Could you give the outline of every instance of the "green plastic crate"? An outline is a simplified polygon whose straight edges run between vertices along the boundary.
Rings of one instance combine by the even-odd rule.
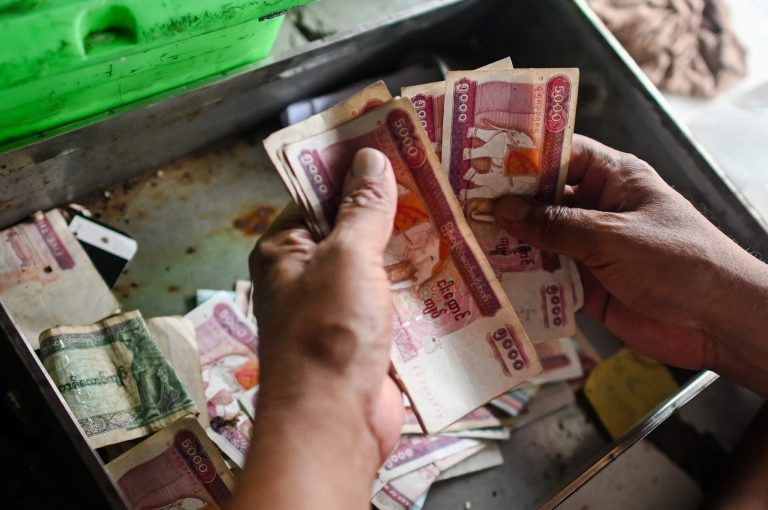
[[[279,13],[310,0],[0,0],[0,144],[48,130],[263,58],[269,53],[284,17]]]

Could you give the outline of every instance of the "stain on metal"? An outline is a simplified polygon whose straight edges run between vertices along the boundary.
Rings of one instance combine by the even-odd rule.
[[[250,141],[263,138],[271,127],[230,139],[112,185],[104,190],[76,199],[102,221],[124,230],[138,242],[139,249],[129,266],[130,274],[123,273],[114,291],[124,309],[140,309],[157,316],[187,313],[190,307],[189,297],[199,288],[229,288],[235,280],[246,277],[248,256],[258,235],[264,231],[289,198],[262,148]],[[236,218],[240,227],[232,226]]]
[[[121,283],[117,283],[112,289],[114,294],[120,298],[125,299],[129,298],[131,294],[130,290],[128,285]]]
[[[253,208],[244,214],[234,219],[233,224],[234,227],[247,235],[260,235],[264,233],[275,218],[277,210],[274,207],[261,205]]]

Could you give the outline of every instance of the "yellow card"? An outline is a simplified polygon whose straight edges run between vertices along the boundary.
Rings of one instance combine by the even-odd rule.
[[[585,385],[585,395],[614,440],[628,430],[657,405],[676,392],[678,385],[667,368],[654,360],[625,348],[623,348],[615,354],[598,365],[590,374]]]

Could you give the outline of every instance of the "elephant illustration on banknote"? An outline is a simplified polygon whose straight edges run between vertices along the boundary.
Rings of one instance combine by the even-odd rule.
[[[538,157],[535,143],[529,135],[519,130],[491,126],[488,128],[470,127],[467,132],[467,139],[477,139],[480,143],[463,149],[462,159],[471,162],[471,166],[463,176],[466,185],[461,189],[459,198],[466,208],[469,217],[478,221],[493,222],[493,210],[495,199],[506,194],[531,196],[536,194],[538,183]],[[482,165],[479,160],[484,160]]]

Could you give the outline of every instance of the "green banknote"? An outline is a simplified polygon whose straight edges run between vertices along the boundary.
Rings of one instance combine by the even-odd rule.
[[[187,414],[196,413],[197,409],[186,389],[153,338],[140,312],[135,311],[111,317],[87,326],[60,326],[44,332],[40,338],[40,356],[43,364],[84,431],[95,448],[140,437],[162,429],[166,425]]]

